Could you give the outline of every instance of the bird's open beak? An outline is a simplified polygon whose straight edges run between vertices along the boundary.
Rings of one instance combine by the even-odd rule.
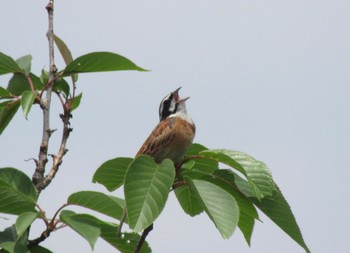
[[[174,98],[176,102],[180,101],[180,98],[178,93],[181,88],[180,86],[179,88],[174,91],[173,94]]]
[[[191,97],[187,97],[182,99],[180,99],[178,92],[179,94],[179,90],[183,87],[180,87],[173,92],[174,98],[176,102],[177,103],[184,102],[190,98]]]
[[[190,98],[191,97],[188,97],[181,99],[177,101],[178,103],[183,102],[184,102]]]

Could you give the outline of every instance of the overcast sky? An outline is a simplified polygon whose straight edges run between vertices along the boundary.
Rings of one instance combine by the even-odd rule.
[[[71,121],[74,130],[68,142],[69,151],[58,174],[49,188],[42,193],[39,203],[50,218],[72,192],[83,190],[97,190],[107,192],[102,186],[91,183],[92,176],[97,167],[108,159],[123,156],[132,157],[157,123],[159,103],[165,95],[182,85],[180,96],[191,96],[187,103],[188,111],[197,126],[196,141],[210,148],[228,148],[245,152],[266,163],[291,206],[309,248],[316,253],[343,252],[349,249],[350,199],[349,177],[350,131],[350,1],[302,0],[223,0],[209,1],[187,0],[109,1],[57,0],[55,7],[55,33],[67,43],[75,57],[94,51],[112,51],[122,55],[152,72],[117,72],[79,75],[78,91],[83,93],[82,103]],[[300,253],[305,251],[261,213],[262,222],[256,224],[250,249],[239,230],[228,240],[223,240],[213,224],[205,214],[192,218],[185,214],[171,193],[170,198],[148,239],[154,253],[201,252]],[[0,4],[1,37],[0,51],[15,58],[28,54],[33,55],[32,71],[38,75],[43,67],[48,68],[47,25],[46,1],[2,0]],[[21,169],[31,177],[35,164],[23,160],[37,156],[41,135],[41,111],[34,107],[27,122],[19,112],[0,138],[0,167],[11,166]],[[91,252],[88,243],[73,231],[67,228],[54,233],[42,244],[55,252]],[[54,99],[52,127],[60,129],[58,102]],[[114,252],[108,244],[99,238],[94,252]],[[56,152],[59,136],[57,131],[52,138],[51,154]],[[38,222],[32,236],[39,235],[43,229],[42,222]],[[0,220],[0,230],[10,225],[13,220],[7,221]],[[1,86],[5,86],[10,76],[0,77]],[[58,69],[65,67],[56,51]]]

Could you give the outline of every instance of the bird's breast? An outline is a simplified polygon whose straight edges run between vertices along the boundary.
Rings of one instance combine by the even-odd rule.
[[[193,141],[195,134],[195,125],[188,122],[180,118],[174,118],[171,126],[169,127],[171,128],[169,136],[171,139],[169,142],[168,147],[165,148],[164,153],[164,157],[173,160],[175,164],[180,161],[183,157],[191,145]]]

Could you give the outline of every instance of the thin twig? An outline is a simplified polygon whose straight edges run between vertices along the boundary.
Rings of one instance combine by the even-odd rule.
[[[17,101],[21,98],[17,96],[14,98],[15,99],[10,102],[6,104],[5,108],[8,107],[6,108],[10,107],[17,102],[19,102]]]
[[[67,225],[63,223],[60,225],[58,227],[56,223],[55,231],[56,230],[57,230],[67,227]]]
[[[187,162],[194,159],[209,159],[214,160],[211,158],[200,155],[192,155],[190,156],[186,156],[184,160],[181,162],[180,167]]]
[[[141,249],[146,238],[149,233],[149,232],[153,230],[153,222],[151,225],[144,230],[142,234],[134,251],[134,253],[139,253],[139,252]]]
[[[23,161],[28,162],[33,160],[37,166],[38,164],[38,163],[37,159],[33,158],[28,158],[30,159],[26,159]]]
[[[53,87],[54,82],[55,74],[57,70],[55,66],[54,59],[54,52],[53,29],[53,15],[54,7],[53,0],[51,0],[46,7],[48,14],[48,18],[49,26],[47,36],[49,43],[49,63],[50,67],[49,78],[50,85],[47,87],[46,94],[45,98],[41,99],[40,104],[43,111],[43,130],[41,144],[40,144],[38,164],[32,178],[32,180],[36,188],[37,193],[40,194],[42,187],[42,183],[44,179],[45,168],[48,160],[47,157],[49,141],[51,135],[50,122],[50,112],[51,98]]]
[[[51,222],[48,223],[47,220],[44,219],[46,225],[46,229],[38,238],[31,240],[29,240],[27,245],[29,249],[34,247],[38,245],[49,237],[51,233],[52,232],[58,229],[64,227],[62,226],[57,227],[58,221],[57,223],[56,218],[61,210],[70,204],[64,204],[56,211],[51,221]],[[37,204],[38,209],[41,211],[40,207]]]
[[[179,187],[183,186],[187,184],[186,180],[178,180],[180,181],[175,181],[172,186],[172,190],[174,190]]]
[[[67,206],[71,204],[65,203],[67,204],[63,204],[55,213],[52,219],[54,221],[58,215],[61,210]]]
[[[48,89],[49,86],[53,86],[53,83],[58,79],[62,77],[58,74],[59,75],[56,75],[53,79],[49,79],[49,80],[45,85],[42,90],[39,96],[40,96],[40,98],[42,97],[44,92]]]
[[[63,108],[64,110],[65,106],[65,103],[59,92],[55,92],[60,101]]]
[[[127,212],[126,208],[124,208],[122,212],[122,215],[120,219],[120,223],[118,228],[117,231],[116,237],[119,238],[120,238],[122,229],[124,223],[126,218]]]
[[[49,223],[45,213],[37,203],[36,206],[40,212],[41,217],[45,223],[46,227],[50,226],[49,225]]]

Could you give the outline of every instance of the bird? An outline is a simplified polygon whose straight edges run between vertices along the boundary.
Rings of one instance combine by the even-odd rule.
[[[179,164],[183,159],[184,155],[191,145],[195,136],[196,131],[196,127],[193,121],[188,115],[185,102],[190,98],[188,97],[180,99],[179,94],[180,87],[163,98],[159,107],[159,122],[136,154],[136,157],[142,154],[152,156],[156,163],[161,163],[163,159],[169,158],[175,165]]]

